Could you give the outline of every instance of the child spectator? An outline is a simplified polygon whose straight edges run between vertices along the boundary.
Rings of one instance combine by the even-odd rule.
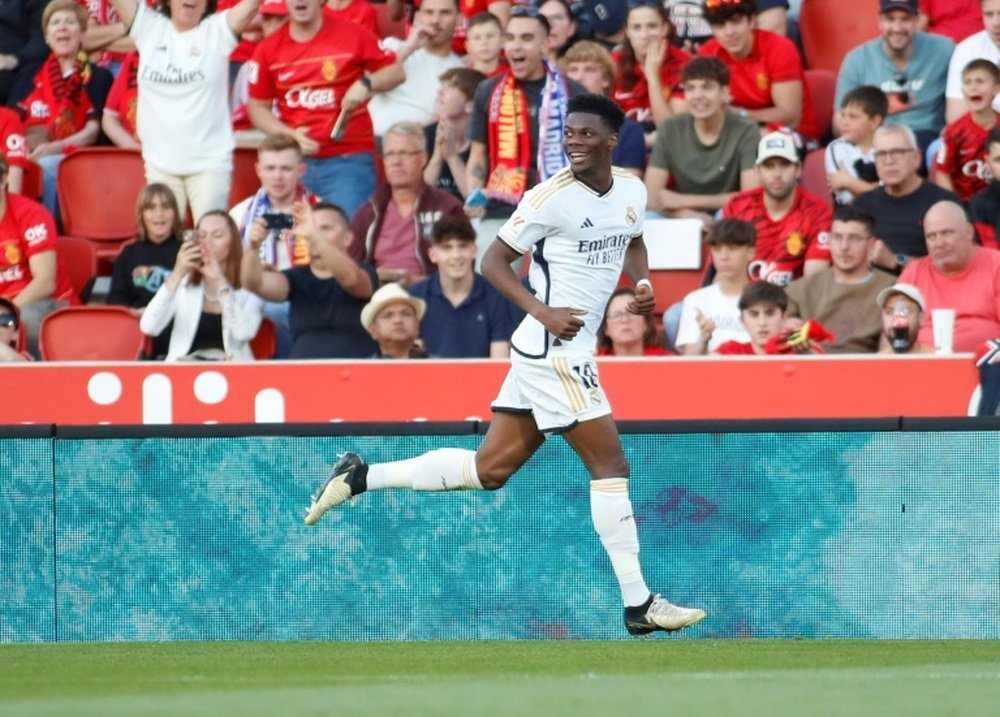
[[[467,130],[472,111],[474,94],[480,82],[486,79],[484,74],[468,68],[451,68],[439,76],[440,83],[436,96],[434,111],[438,121],[423,128],[428,148],[433,148],[424,172],[424,181],[431,186],[450,192],[460,199],[464,199],[467,192],[466,177],[466,163],[469,157],[470,143]]]
[[[979,239],[983,246],[996,249],[1000,247],[998,240],[1000,233],[1000,124],[989,132],[986,143],[987,149],[986,161],[991,179],[985,188],[975,195],[969,203],[970,220],[974,223]]]
[[[501,57],[502,45],[502,27],[499,19],[491,13],[486,11],[475,14],[469,21],[465,39],[466,53],[465,60],[468,67],[490,77],[500,74],[506,69]]]
[[[756,231],[751,223],[738,219],[722,219],[712,225],[705,240],[710,248],[715,275],[714,284],[692,291],[684,298],[676,341],[676,350],[685,355],[703,355],[714,351],[722,344],[730,341],[747,342],[750,338],[741,321],[739,301],[745,287],[750,283],[748,268],[755,254]]]
[[[969,110],[945,128],[936,161],[937,173],[935,181],[939,186],[955,192],[963,202],[969,202],[973,196],[986,187],[989,171],[986,163],[988,135],[1000,116],[992,107],[994,98],[1000,90],[1000,70],[991,60],[977,59],[968,63],[962,71],[962,93]]]
[[[733,340],[727,341],[716,348],[714,353],[724,355],[763,355],[767,353],[766,348],[769,339],[781,333],[786,316],[788,298],[783,287],[763,281],[757,281],[747,285],[741,293],[738,305],[741,323],[749,335],[749,342]]]
[[[873,145],[875,130],[882,125],[888,110],[888,99],[883,91],[872,85],[863,85],[851,89],[844,96],[836,120],[840,136],[829,144],[825,151],[825,165],[828,183],[837,206],[849,204],[856,195],[875,189],[878,185],[878,178],[875,166]]]

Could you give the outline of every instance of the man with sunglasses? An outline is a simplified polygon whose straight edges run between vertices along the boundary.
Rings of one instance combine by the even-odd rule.
[[[936,138],[945,124],[945,93],[949,60],[954,49],[954,41],[945,37],[919,31],[918,0],[880,0],[878,22],[880,36],[864,43],[850,51],[844,60],[837,79],[835,107],[840,107],[844,96],[850,89],[863,85],[877,85],[890,99],[886,124],[899,123],[909,126],[916,135],[922,152]]]
[[[22,362],[33,360],[30,354],[24,351],[17,351],[17,345],[19,330],[19,317],[17,307],[8,299],[0,298],[0,363]]]

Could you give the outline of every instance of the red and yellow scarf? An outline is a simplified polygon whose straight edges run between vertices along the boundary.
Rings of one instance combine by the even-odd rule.
[[[35,77],[35,89],[25,101],[27,117],[24,126],[42,125],[47,126],[50,140],[65,139],[82,129],[92,108],[86,89],[91,77],[91,65],[85,53],[81,51],[77,56],[71,73],[64,78],[58,59],[51,54]]]

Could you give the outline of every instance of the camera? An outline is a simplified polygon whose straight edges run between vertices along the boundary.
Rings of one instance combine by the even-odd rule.
[[[262,215],[269,230],[277,230],[292,229],[294,225],[294,219],[292,215],[283,213],[265,213]]]

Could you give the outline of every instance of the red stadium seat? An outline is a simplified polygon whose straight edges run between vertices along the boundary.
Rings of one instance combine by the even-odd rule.
[[[21,194],[29,198],[36,200],[40,200],[43,195],[43,179],[41,167],[36,163],[28,159],[23,170]]]
[[[40,326],[39,349],[42,359],[49,361],[106,361],[111,360],[126,361],[138,359],[144,343],[138,320],[123,306],[94,306],[67,307],[56,310],[44,318]]]
[[[232,182],[229,200],[230,208],[258,191],[261,186],[255,167],[258,155],[256,147],[236,147],[233,156],[233,169]]]
[[[394,37],[405,39],[406,35],[406,24],[405,20],[394,21],[388,18],[387,4],[383,2],[371,3],[375,11],[379,30],[379,34],[381,38]]]
[[[848,3],[843,0],[804,0],[800,12],[799,23],[807,66],[811,69],[823,69],[837,73],[845,55],[856,46],[879,35],[877,20],[879,3],[875,0],[854,0]]]
[[[89,286],[92,279],[97,275],[98,263],[97,247],[89,240],[83,237],[62,235],[58,239],[58,246],[57,251],[59,260],[65,266],[75,293],[85,304],[89,296]]]
[[[832,207],[833,203],[832,195],[828,188],[825,166],[825,150],[821,148],[808,153],[804,161],[800,183],[803,188]]]
[[[277,329],[275,324],[271,319],[264,317],[261,322],[257,334],[250,342],[250,347],[255,359],[260,360],[265,360],[273,358],[277,349]]]
[[[145,183],[144,165],[139,151],[115,147],[88,147],[78,149],[67,156],[60,164],[57,179],[57,190],[64,234],[84,237],[99,243],[97,248],[98,258],[107,259],[116,256],[122,243],[136,235],[136,200]]]
[[[836,87],[836,74],[830,70],[808,69],[804,71],[804,78],[807,89],[812,102],[819,132],[818,140],[823,141],[830,131],[834,113],[834,103]]]

